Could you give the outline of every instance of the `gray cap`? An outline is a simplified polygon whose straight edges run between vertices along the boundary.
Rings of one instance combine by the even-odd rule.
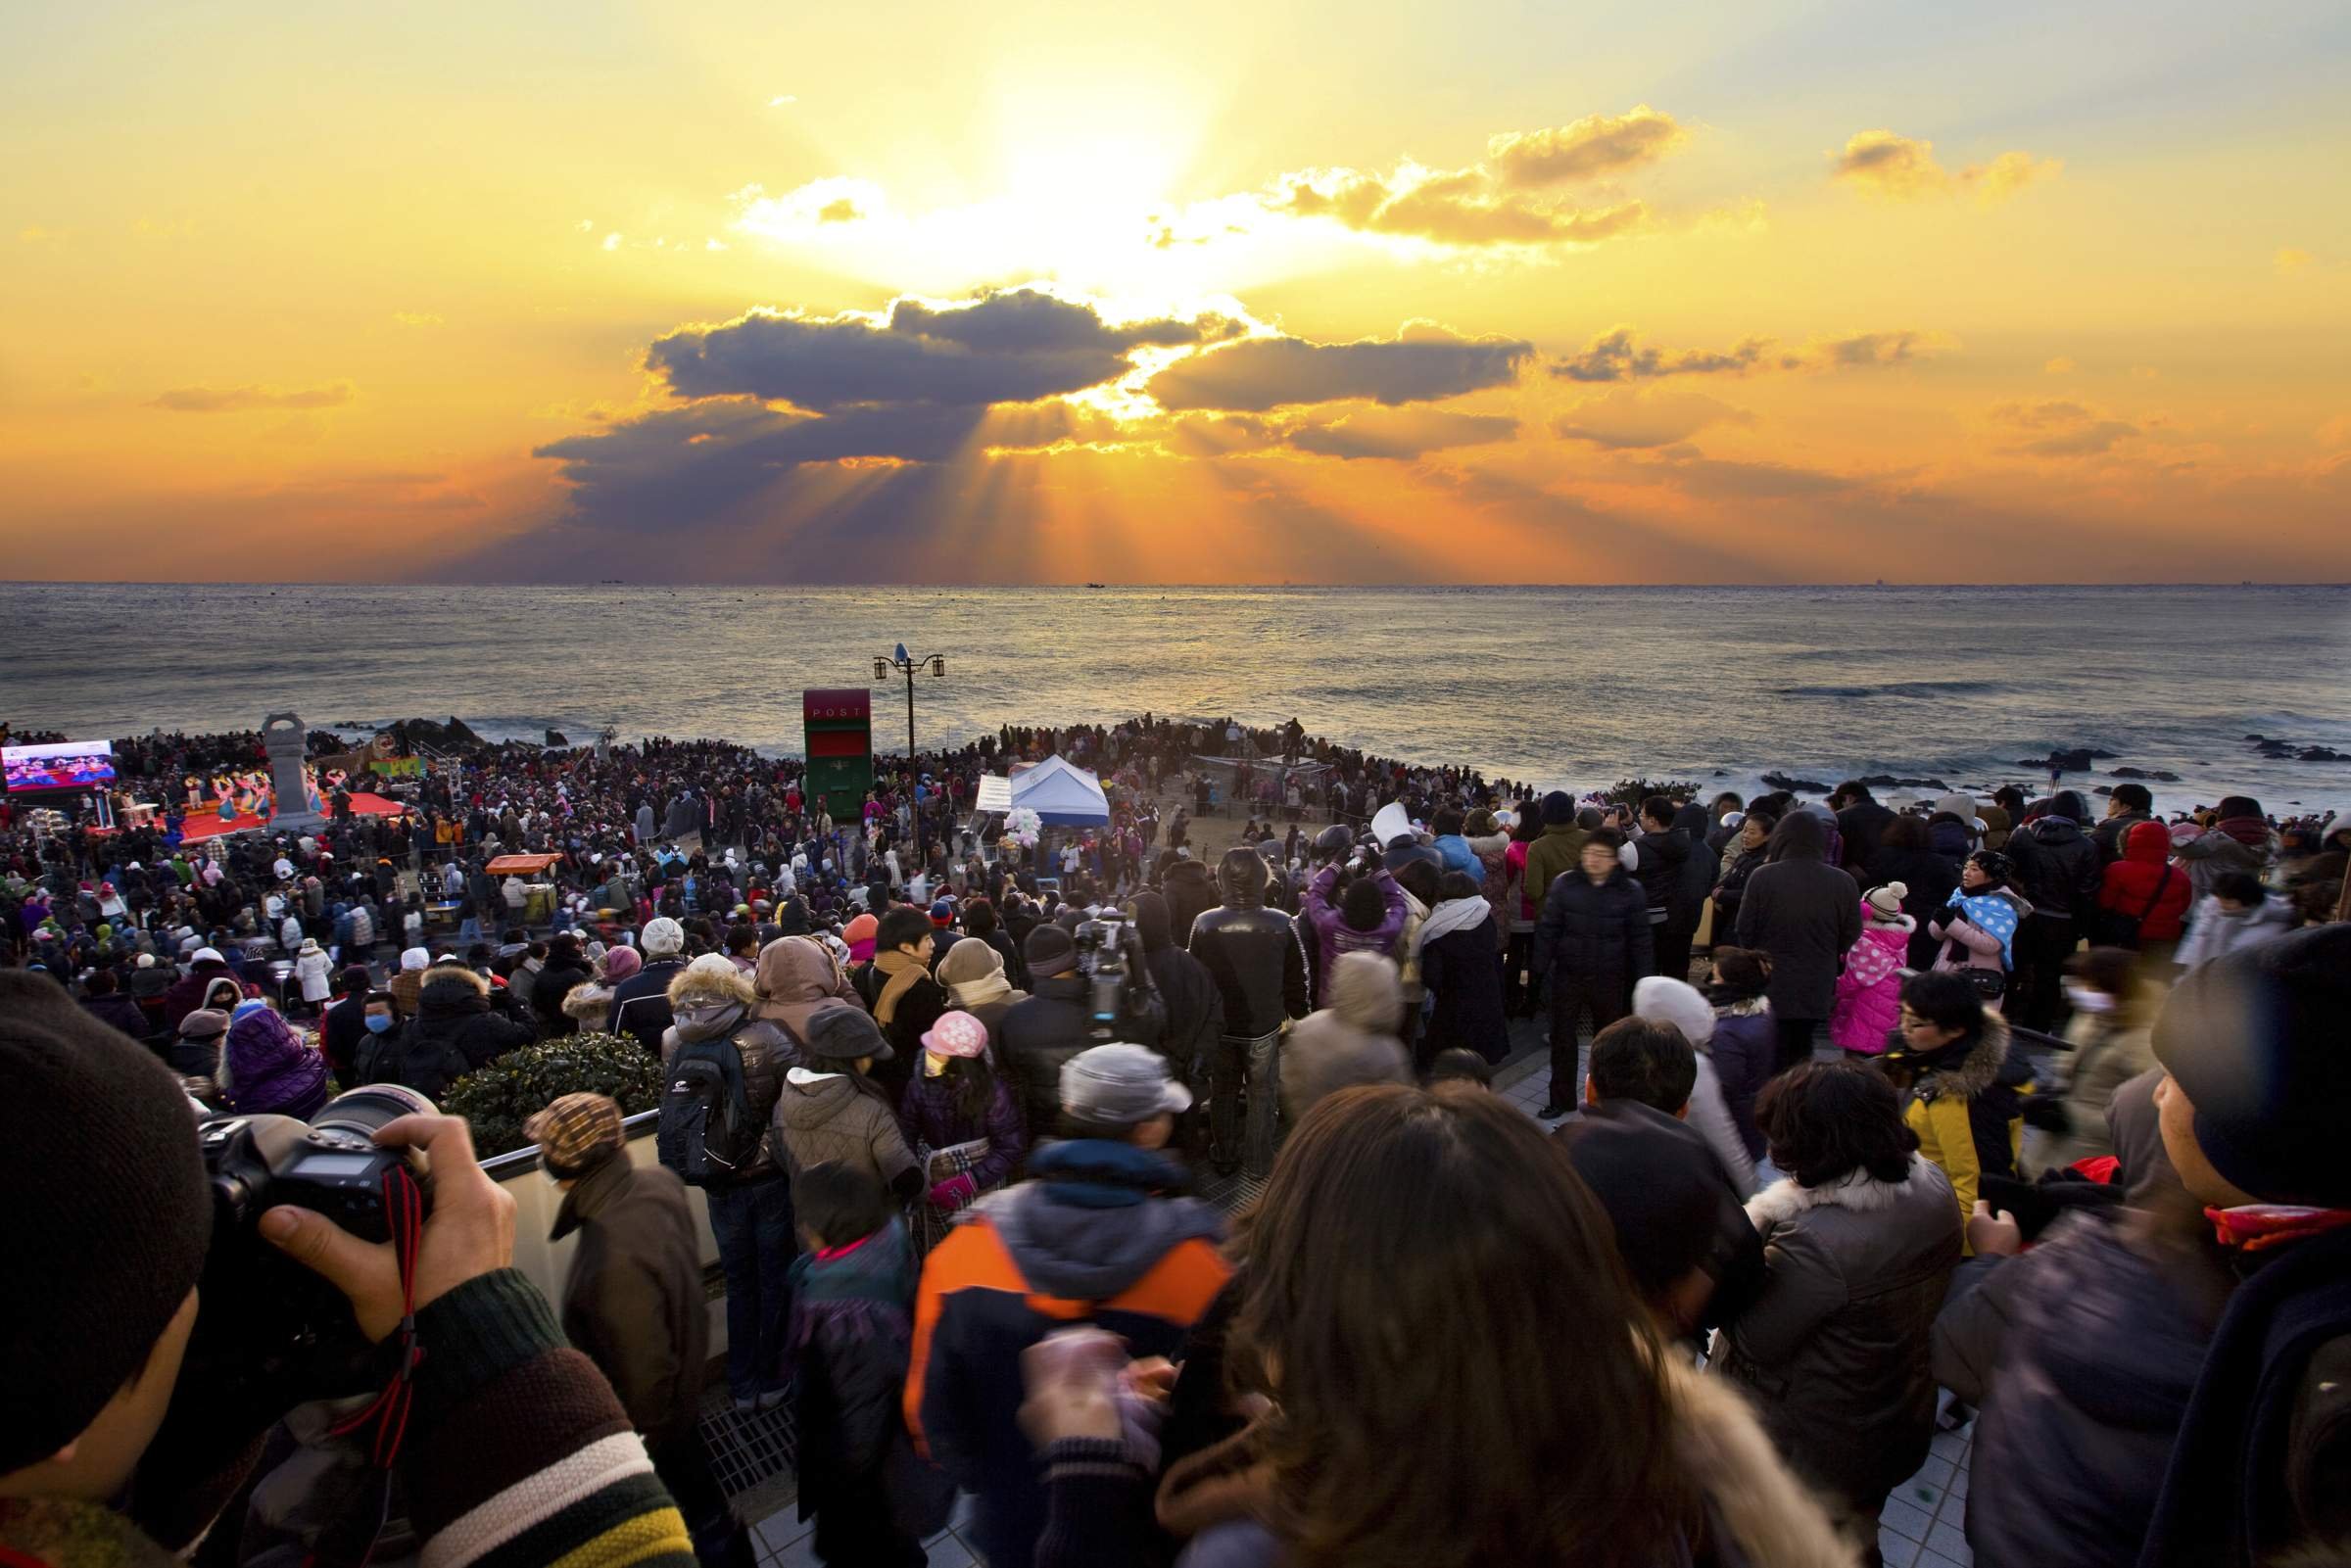
[[[1116,1126],[1141,1122],[1163,1113],[1181,1113],[1194,1103],[1190,1091],[1173,1079],[1164,1057],[1142,1045],[1112,1043],[1092,1047],[1070,1059],[1061,1069],[1060,1101],[1063,1111],[1080,1120]]]

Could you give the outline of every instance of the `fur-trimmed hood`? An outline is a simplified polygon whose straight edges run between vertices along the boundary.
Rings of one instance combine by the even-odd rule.
[[[1667,1395],[1675,1415],[1672,1446],[1685,1473],[1710,1504],[1713,1515],[1750,1568],[1848,1568],[1859,1561],[1858,1551],[1838,1534],[1818,1501],[1783,1461],[1751,1407],[1726,1378],[1702,1374],[1670,1357],[1666,1366]]]
[[[676,974],[667,986],[667,996],[674,1010],[718,1005],[750,1008],[758,999],[751,977],[726,962],[724,969],[697,961]]]
[[[1930,1103],[1947,1093],[1973,1099],[1994,1085],[2011,1053],[2011,1033],[2003,1016],[1987,1010],[1983,1028],[1972,1043],[1956,1042],[1929,1055],[1915,1054],[1902,1045],[1889,1049],[1886,1059],[1890,1065],[1909,1068],[1917,1073],[1911,1091],[1917,1100]]]
[[[1860,1168],[1817,1187],[1804,1187],[1788,1175],[1747,1201],[1745,1208],[1751,1222],[1761,1232],[1776,1223],[1784,1223],[1816,1207],[1835,1207],[1854,1212],[1875,1212],[1890,1210],[1913,1183],[1922,1179],[1930,1164],[1915,1152],[1901,1182],[1879,1181]]]

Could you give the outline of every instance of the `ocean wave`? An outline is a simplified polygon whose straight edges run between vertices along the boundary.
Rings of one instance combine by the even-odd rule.
[[[1777,694],[1792,697],[1837,699],[1875,697],[1882,696],[1925,700],[1948,697],[1993,695],[2017,689],[2011,683],[1987,681],[1962,680],[1958,681],[1919,681],[1844,685],[1803,686],[1777,689]]]

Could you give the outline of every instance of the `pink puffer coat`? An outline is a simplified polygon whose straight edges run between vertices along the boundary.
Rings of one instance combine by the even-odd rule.
[[[1888,1034],[1898,1023],[1901,973],[1914,921],[1906,915],[1895,926],[1876,924],[1864,902],[1862,935],[1846,956],[1845,967],[1836,983],[1836,1000],[1830,1025],[1831,1042],[1841,1049],[1877,1055],[1884,1051]]]

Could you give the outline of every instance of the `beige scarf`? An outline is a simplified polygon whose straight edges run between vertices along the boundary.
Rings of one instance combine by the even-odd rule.
[[[950,995],[957,1006],[967,1011],[993,1002],[1005,999],[1013,995],[1013,989],[1008,979],[1001,970],[996,970],[978,979],[949,986]]]
[[[876,970],[888,977],[877,1001],[874,1011],[875,1020],[886,1027],[892,1022],[897,1003],[918,980],[929,976],[929,972],[924,963],[908,953],[893,951],[877,954],[873,962]]]

